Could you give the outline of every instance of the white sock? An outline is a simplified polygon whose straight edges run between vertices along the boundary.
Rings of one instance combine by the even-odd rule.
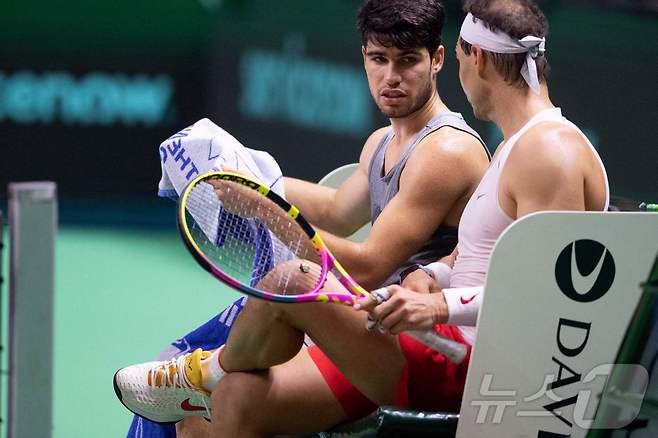
[[[215,386],[226,373],[226,372],[221,366],[219,360],[219,356],[225,345],[223,345],[217,349],[207,358],[201,360],[202,387],[209,392],[212,391]]]

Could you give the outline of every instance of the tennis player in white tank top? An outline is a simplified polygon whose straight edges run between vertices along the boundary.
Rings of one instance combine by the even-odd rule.
[[[495,0],[469,2],[456,49],[462,86],[477,118],[494,122],[503,132],[504,140],[499,146],[488,170],[466,206],[460,222],[456,258],[433,263],[408,275],[401,287],[389,285],[390,299],[369,312],[382,328],[394,334],[407,330],[429,328],[436,324],[457,325],[466,343],[473,344],[476,332],[475,325],[482,297],[490,256],[496,241],[503,231],[516,220],[530,213],[550,210],[605,211],[609,204],[609,189],[606,171],[597,152],[582,132],[562,115],[561,110],[550,101],[546,81],[548,66],[544,56],[547,25],[543,15],[536,6],[521,2]],[[515,75],[505,77],[505,71],[492,63],[492,53],[508,55],[522,53],[526,54]],[[499,24],[505,31],[488,23],[486,19]],[[363,307],[370,304],[368,298],[363,300]]]
[[[508,158],[517,141],[531,128],[542,129],[539,125],[546,121],[559,123],[581,134],[590,148],[600,167],[600,172],[604,175],[605,199],[601,209],[607,209],[609,201],[609,193],[605,169],[596,150],[576,126],[563,117],[559,108],[549,108],[538,113],[508,140],[499,147],[500,152],[496,155],[474,194],[468,202],[459,225],[458,257],[455,262],[450,279],[450,290],[446,291],[446,295],[450,294],[451,302],[455,307],[453,315],[448,321],[459,325],[460,330],[467,341],[472,344],[475,337],[475,322],[482,295],[477,289],[484,284],[490,256],[497,239],[507,227],[515,221],[500,205],[500,181]],[[475,295],[470,306],[460,304]],[[462,308],[461,313],[456,305]]]

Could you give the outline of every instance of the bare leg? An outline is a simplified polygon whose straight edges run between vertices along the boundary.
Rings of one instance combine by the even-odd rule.
[[[263,370],[286,362],[296,355],[302,344],[305,331],[312,339],[357,388],[373,401],[381,404],[394,402],[397,381],[405,361],[395,337],[365,330],[364,325],[366,314],[341,305],[321,303],[283,304],[250,299],[232,329],[225,348],[221,356],[221,364],[228,371],[242,371]],[[335,278],[330,275],[324,288],[329,291],[345,290]]]
[[[211,429],[210,422],[199,416],[197,417],[187,417],[176,424],[176,438],[211,438]]]
[[[212,393],[213,417],[212,421],[213,437],[256,437],[287,433],[300,433],[321,431],[346,419],[346,415],[337,401],[309,356],[306,349],[302,349],[294,358],[283,365],[256,372],[233,372],[224,377]]]

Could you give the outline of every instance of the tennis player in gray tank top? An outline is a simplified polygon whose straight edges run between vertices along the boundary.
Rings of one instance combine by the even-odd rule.
[[[420,142],[428,135],[446,126],[465,132],[475,137],[482,145],[488,156],[490,154],[485,144],[475,130],[467,124],[460,113],[450,112],[443,112],[432,118],[410,143],[394,166],[384,175],[384,156],[388,145],[393,136],[392,128],[386,133],[375,150],[368,171],[368,181],[370,194],[371,216],[371,223],[374,223],[384,208],[399,191],[400,178],[409,157]],[[457,244],[457,227],[442,224],[412,257],[387,278],[383,285],[395,284],[400,282],[400,273],[417,264],[424,265],[435,261],[451,253]]]
[[[355,280],[368,289],[398,280],[400,267],[418,261],[433,261],[452,250],[456,234],[454,229],[466,204],[488,166],[488,154],[481,141],[458,114],[452,113],[438,95],[436,82],[446,54],[440,36],[445,17],[439,0],[366,0],[358,14],[364,67],[373,101],[391,124],[372,133],[361,150],[358,168],[337,190],[293,178],[284,179],[286,196],[320,232],[332,252]],[[417,409],[458,410],[466,367],[449,374],[431,369],[431,375],[440,376],[441,388],[413,372],[419,362],[425,364],[424,348],[411,349],[398,338],[364,328],[365,314],[347,306],[324,305],[284,306],[249,299],[232,326],[230,339],[223,348],[203,356],[203,363],[225,368],[228,372],[218,384],[215,376],[199,359],[200,373],[206,387],[221,386],[205,404],[212,405],[213,422],[186,417],[201,414],[206,410],[184,411],[190,395],[171,386],[155,393],[154,403],[146,402],[159,419],[180,420],[179,436],[253,436],[313,432],[371,412],[379,405],[401,403]],[[370,220],[375,222],[364,242],[354,242],[344,238]],[[341,291],[344,287],[330,274],[325,284],[326,291]],[[316,345],[299,351],[304,332],[314,335]],[[266,379],[253,379],[252,370],[264,370],[276,363]],[[420,388],[432,396],[425,397],[408,388]],[[241,390],[222,390],[228,384]],[[180,360],[192,359],[192,352]],[[303,276],[296,265],[293,272]],[[296,412],[294,419],[285,413]]]

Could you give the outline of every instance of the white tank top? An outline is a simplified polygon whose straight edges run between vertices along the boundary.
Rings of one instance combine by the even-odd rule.
[[[462,215],[459,225],[458,238],[458,255],[453,268],[450,283],[450,288],[484,286],[491,253],[498,238],[506,228],[514,222],[503,210],[499,203],[499,184],[500,176],[510,152],[517,141],[528,129],[541,122],[550,121],[563,123],[577,130],[585,139],[597,158],[605,177],[606,200],[604,210],[607,210],[609,203],[609,189],[606,171],[598,154],[584,134],[572,123],[562,116],[560,108],[553,108],[542,111],[534,116],[518,131],[504,143],[500,145],[501,151],[493,160],[475,191],[469,200]],[[465,339],[472,344],[475,338],[476,327],[468,326],[458,326]]]

